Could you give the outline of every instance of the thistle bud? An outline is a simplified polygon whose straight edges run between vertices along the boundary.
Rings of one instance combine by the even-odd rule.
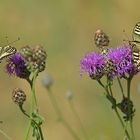
[[[14,101],[17,105],[22,106],[23,104],[26,100],[26,96],[25,92],[21,89],[19,88],[15,88],[12,93],[12,97],[13,103]]]
[[[112,73],[114,73],[116,71],[116,67],[114,63],[113,63],[111,59],[107,59],[106,63],[103,69],[105,75],[107,75],[107,77],[111,80],[113,78]]]
[[[109,44],[109,38],[106,34],[106,32],[105,34],[102,30],[98,29],[95,33],[94,40],[96,46],[100,48],[105,47],[103,46],[108,46]]]
[[[34,70],[38,69],[38,72],[41,72],[45,70],[46,65],[46,61],[47,55],[45,50],[42,46],[38,45],[33,49],[32,60],[32,69]]]
[[[26,61],[31,61],[33,52],[32,53],[32,49],[27,45],[25,46],[23,46],[20,50],[21,55],[25,58]]]
[[[46,62],[44,61],[36,61],[34,62],[33,63],[33,68],[34,70],[38,69],[38,72],[41,72],[45,70],[46,66]]]
[[[47,57],[47,54],[45,50],[42,46],[38,45],[33,49],[33,59],[39,61],[45,61]]]

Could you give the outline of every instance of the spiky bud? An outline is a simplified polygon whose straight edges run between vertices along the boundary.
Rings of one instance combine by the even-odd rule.
[[[21,55],[25,58],[26,61],[31,61],[33,52],[32,53],[32,49],[27,45],[25,46],[23,46],[20,50]]]
[[[105,46],[108,46],[109,44],[109,37],[105,34],[107,33],[105,33],[100,29],[99,29],[95,32],[94,41],[97,47],[101,48]]]
[[[15,88],[12,93],[12,98],[13,102],[20,106],[24,105],[23,104],[26,100],[26,96],[25,92],[21,89],[19,88]]]
[[[40,72],[44,71],[46,66],[46,62],[47,54],[45,50],[41,45],[37,45],[33,50],[32,59],[32,69],[34,70],[38,69],[38,72]]]
[[[103,69],[105,75],[107,75],[107,76],[110,80],[114,77],[112,77],[112,73],[116,71],[116,67],[114,63],[113,63],[111,59],[107,59],[106,62],[106,63]]]
[[[33,68],[32,66],[33,70],[36,70],[37,68],[38,72],[41,72],[45,70],[46,66],[46,62],[44,61],[37,61],[33,62],[33,66],[32,64]]]
[[[33,50],[33,60],[41,61],[45,61],[47,57],[47,54],[45,50],[41,45],[37,45]]]

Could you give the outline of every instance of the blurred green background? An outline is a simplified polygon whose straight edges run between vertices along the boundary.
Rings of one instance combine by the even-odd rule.
[[[53,76],[54,82],[52,89],[63,114],[68,122],[81,138],[81,140],[84,140],[83,135],[81,132],[73,115],[65,95],[68,90],[72,91],[74,95],[73,101],[76,109],[80,117],[86,131],[91,140],[123,140],[124,133],[117,118],[111,108],[109,103],[107,103],[103,95],[103,91],[96,82],[91,80],[87,75],[81,77],[79,73],[79,62],[85,53],[95,50],[97,50],[93,42],[93,33],[98,29],[103,29],[110,37],[112,47],[115,47],[124,42],[123,39],[131,39],[132,29],[136,22],[140,21],[140,14],[139,10],[140,0],[60,0],[4,0],[0,0],[0,35],[1,39],[0,42],[2,42],[4,37],[8,35],[8,40],[12,41],[20,37],[21,40],[12,45],[18,48],[24,45],[28,45],[33,46],[37,44],[42,44],[46,49],[48,56],[47,63],[47,67],[45,71],[39,75],[36,86],[40,112],[45,117],[45,122],[43,125],[43,129],[45,140],[74,140],[69,133],[61,123],[57,122],[57,116],[48,97],[47,90],[42,85],[41,80],[45,73],[49,73]],[[26,91],[27,95],[27,101],[24,107],[29,108],[30,89],[28,84],[24,80],[11,77],[5,72],[5,62],[1,63],[0,76],[0,89],[1,93],[0,104],[0,120],[3,120],[3,124],[0,124],[0,128],[10,135],[15,140],[23,140],[28,122],[28,121],[22,114],[16,105],[12,102],[11,97],[12,90],[16,87],[19,87]],[[136,114],[134,121],[134,127],[137,140],[140,138],[139,128],[140,124],[139,120],[140,116],[140,75],[138,75],[133,79],[132,92],[132,97],[135,102]],[[114,89],[117,97],[119,98],[118,84],[116,84]],[[7,140],[1,134],[0,135],[0,140]]]

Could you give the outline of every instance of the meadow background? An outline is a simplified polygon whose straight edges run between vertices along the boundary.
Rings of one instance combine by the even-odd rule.
[[[98,29],[103,29],[109,36],[111,41],[109,46],[116,47],[123,43],[123,39],[131,39],[132,29],[136,22],[140,21],[140,14],[139,10],[140,0],[68,0],[0,0],[0,43],[5,42],[3,37],[8,36],[8,40],[12,41],[19,37],[22,39],[14,44],[13,44],[17,49],[25,45],[35,46],[37,44],[42,44],[46,49],[48,55],[47,62],[47,67],[45,71],[39,75],[36,86],[38,101],[41,114],[45,117],[45,122],[43,125],[43,131],[45,135],[45,140],[74,140],[61,123],[57,122],[57,116],[49,99],[47,91],[42,85],[41,79],[47,72],[54,78],[54,84],[52,88],[58,103],[65,117],[68,122],[78,134],[81,138],[81,140],[84,140],[83,136],[73,115],[65,95],[68,90],[71,90],[74,95],[73,102],[87,133],[91,140],[122,140],[123,132],[118,119],[112,111],[109,103],[107,103],[103,95],[102,96],[103,91],[96,82],[92,80],[86,75],[80,76],[79,71],[79,60],[88,52],[97,50],[93,42],[93,33]],[[0,128],[10,135],[15,140],[23,140],[28,122],[28,121],[21,113],[16,105],[12,102],[11,97],[12,90],[16,87],[19,87],[26,91],[27,97],[27,101],[24,107],[29,108],[30,88],[26,81],[18,78],[10,77],[5,71],[5,62],[2,62],[0,68],[0,118],[3,122],[0,126]],[[136,114],[134,121],[134,127],[137,140],[139,139],[140,135],[139,131],[140,125],[140,74],[133,79],[132,92],[132,98],[135,102]],[[114,89],[117,97],[119,98],[118,84],[116,84]],[[5,140],[5,138],[0,133],[0,140]]]

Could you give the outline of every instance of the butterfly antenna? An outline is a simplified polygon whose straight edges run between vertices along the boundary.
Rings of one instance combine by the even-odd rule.
[[[16,42],[20,40],[19,36],[17,39],[7,44],[7,46]]]

